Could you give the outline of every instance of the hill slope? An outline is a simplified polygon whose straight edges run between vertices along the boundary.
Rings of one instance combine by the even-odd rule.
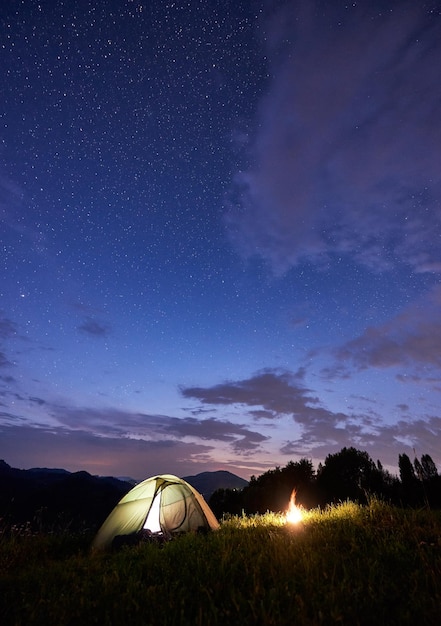
[[[71,473],[65,470],[53,470],[42,468],[23,470],[13,468],[3,461],[0,461],[0,515],[7,524],[30,524],[31,528],[43,530],[77,530],[87,528],[94,530],[101,524],[120,499],[131,489],[133,485],[114,478],[100,478],[83,471]]]
[[[189,476],[183,477],[186,481],[202,494],[207,501],[217,489],[241,489],[248,485],[248,482],[242,478],[230,472],[222,470],[211,472],[203,472],[193,476]]]

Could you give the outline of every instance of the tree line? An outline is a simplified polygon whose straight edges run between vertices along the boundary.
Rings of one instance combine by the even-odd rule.
[[[224,513],[237,514],[250,514],[283,511],[287,508],[292,491],[296,490],[296,502],[308,509],[349,500],[365,505],[373,496],[399,507],[422,507],[441,508],[441,477],[433,460],[427,453],[412,462],[407,454],[400,454],[398,459],[399,477],[393,475],[383,467],[380,461],[374,462],[367,452],[358,450],[353,447],[344,447],[340,452],[328,455],[315,472],[312,462],[305,458],[297,462],[291,461],[283,468],[277,467],[257,477],[252,476],[248,485],[243,490],[227,489],[219,489],[212,494],[209,503],[214,513],[220,518]]]

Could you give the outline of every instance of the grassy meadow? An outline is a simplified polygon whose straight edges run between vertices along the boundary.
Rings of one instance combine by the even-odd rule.
[[[1,625],[116,625],[260,625],[264,626],[339,624],[403,625],[416,623],[427,626],[441,623],[441,511],[396,509],[375,500],[365,507],[349,503],[305,513],[303,521],[296,525],[287,524],[284,516],[277,514],[231,517],[223,521],[219,531],[203,535],[185,535],[162,545],[145,543],[112,552],[90,553],[91,537],[86,535],[31,535],[23,531],[3,532],[0,537],[0,621]]]

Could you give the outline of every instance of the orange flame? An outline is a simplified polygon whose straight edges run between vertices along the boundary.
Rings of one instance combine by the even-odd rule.
[[[300,522],[303,516],[301,507],[297,506],[295,501],[296,493],[295,488],[292,492],[288,508],[286,512],[286,521],[292,524],[296,524]]]

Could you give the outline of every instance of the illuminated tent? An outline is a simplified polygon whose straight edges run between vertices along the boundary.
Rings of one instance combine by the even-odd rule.
[[[170,538],[174,535],[186,532],[205,530],[215,530],[219,528],[219,524],[215,516],[201,494],[184,480],[172,475],[160,475],[148,479],[138,484],[123,497],[107,518],[99,530],[92,545],[93,548],[108,548],[116,538],[122,539],[126,536],[161,536]]]

